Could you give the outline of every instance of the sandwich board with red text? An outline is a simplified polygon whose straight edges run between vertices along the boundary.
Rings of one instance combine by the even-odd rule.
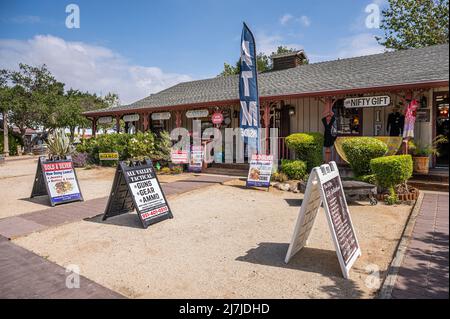
[[[58,160],[47,159],[44,157],[40,157],[38,161],[37,168],[32,191],[30,198],[38,196],[48,195],[51,206],[77,201],[83,201],[83,197],[81,193],[73,163],[70,158]]]
[[[163,191],[157,178],[155,170],[150,159],[143,161],[131,161],[129,164],[125,162],[119,162],[116,172],[113,184],[103,219],[127,213],[136,210],[143,227],[146,228],[150,225],[169,218],[173,218],[172,214]]]
[[[349,271],[356,260],[361,254],[361,250],[352,223],[349,211],[336,162],[329,162],[331,163],[314,168],[310,174],[303,200],[296,223],[293,236],[284,262],[289,263],[292,257],[306,245],[318,211],[322,203],[324,209],[343,276],[347,279],[349,278]]]
[[[273,166],[273,155],[261,155],[253,154],[251,158],[248,175],[246,183],[246,187],[257,187],[270,188],[270,182]]]

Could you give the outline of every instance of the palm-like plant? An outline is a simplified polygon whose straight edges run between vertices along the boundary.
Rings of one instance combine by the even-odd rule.
[[[47,143],[50,157],[55,157],[64,158],[72,152],[73,148],[68,137],[62,129],[58,129],[48,136]]]

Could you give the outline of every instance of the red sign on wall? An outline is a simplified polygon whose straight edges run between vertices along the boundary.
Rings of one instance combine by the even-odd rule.
[[[217,112],[212,114],[212,123],[218,125],[216,124],[221,124],[223,122],[224,118],[222,114],[222,113]]]

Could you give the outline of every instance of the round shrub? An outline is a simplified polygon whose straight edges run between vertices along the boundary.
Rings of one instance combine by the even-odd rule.
[[[348,160],[353,172],[356,176],[369,175],[372,171],[371,172],[370,162],[372,159],[384,156],[387,153],[388,149],[387,145],[383,142],[374,138],[370,137],[357,137],[346,139],[342,144],[342,148]]]
[[[288,148],[295,152],[297,158],[302,161],[306,162],[308,171],[317,166],[322,165],[323,161],[323,154],[324,136],[320,133],[316,132],[314,133],[299,133],[293,134],[287,137],[285,141]]]
[[[413,172],[413,161],[411,155],[392,155],[394,156],[389,156],[372,159],[370,163],[371,168],[374,174],[375,174],[376,180],[379,186],[387,188],[392,188],[398,185],[406,182],[412,176]]]
[[[282,160],[281,167],[281,171],[289,177],[289,179],[300,180],[304,179],[307,173],[307,165],[304,161],[298,160]]]

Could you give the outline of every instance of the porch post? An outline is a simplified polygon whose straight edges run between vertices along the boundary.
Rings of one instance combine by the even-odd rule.
[[[265,102],[264,105],[264,116],[263,116],[265,132],[265,155],[269,155],[269,146],[270,118],[270,104],[269,102]]]
[[[96,137],[97,125],[97,119],[98,118],[94,117],[92,119],[92,136],[95,137]]]
[[[146,132],[148,129],[149,120],[148,122],[149,113],[145,112],[147,113],[143,113],[143,132]]]
[[[176,123],[176,128],[180,128],[182,124],[181,111],[176,111],[175,114],[176,118],[175,125]]]
[[[120,117],[121,119],[120,115],[116,115],[116,129],[117,133],[120,133]]]

